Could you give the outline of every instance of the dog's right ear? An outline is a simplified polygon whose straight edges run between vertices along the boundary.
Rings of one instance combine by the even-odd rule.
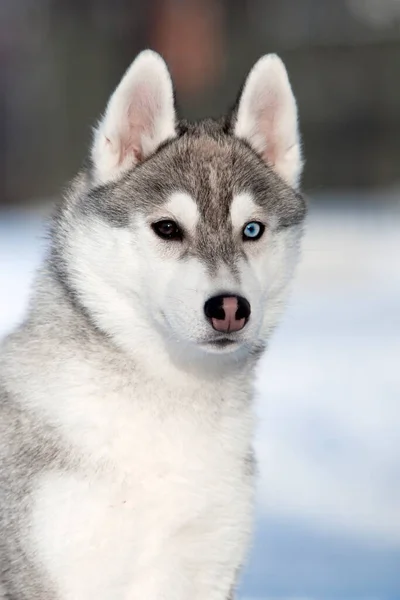
[[[172,81],[164,60],[155,52],[147,50],[139,54],[127,71],[110,99],[104,116],[95,131],[91,155],[93,166],[93,177],[96,184],[101,184],[114,180],[155,151],[162,143],[176,135],[176,121]]]

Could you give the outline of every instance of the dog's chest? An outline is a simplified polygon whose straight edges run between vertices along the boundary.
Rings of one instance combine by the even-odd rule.
[[[180,401],[172,402],[170,411],[149,397],[147,401],[134,404],[118,400],[101,404],[92,423],[87,417],[88,411],[68,416],[71,441],[83,458],[81,468],[65,472],[46,474],[40,478],[35,496],[34,529],[37,545],[54,577],[68,587],[71,581],[86,581],[92,594],[91,581],[95,578],[100,582],[99,570],[104,572],[103,586],[127,586],[135,571],[156,560],[165,553],[190,553],[190,545],[199,549],[199,532],[214,530],[216,538],[242,535],[240,520],[247,524],[251,484],[246,474],[246,456],[250,443],[251,419],[246,410],[215,408],[207,398],[208,408],[180,406]]]

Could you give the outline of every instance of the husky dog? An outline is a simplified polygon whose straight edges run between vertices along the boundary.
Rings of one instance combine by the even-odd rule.
[[[37,276],[26,321],[4,341],[0,355],[0,578],[3,597],[9,600],[226,600],[233,597],[238,574],[245,559],[252,528],[254,480],[252,403],[255,367],[280,314],[298,257],[305,203],[298,190],[302,164],[296,105],[283,62],[275,55],[264,55],[250,71],[234,110],[222,120],[207,120],[194,124],[177,120],[172,82],[164,60],[151,50],[138,55],[114,93],[95,132],[89,164],[75,179],[53,218],[49,253]]]

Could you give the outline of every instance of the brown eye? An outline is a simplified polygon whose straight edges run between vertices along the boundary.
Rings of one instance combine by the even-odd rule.
[[[183,233],[177,223],[171,220],[163,220],[152,224],[152,228],[156,235],[162,239],[167,240],[181,241],[183,237]]]

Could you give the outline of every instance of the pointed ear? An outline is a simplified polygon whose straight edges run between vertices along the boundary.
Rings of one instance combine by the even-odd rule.
[[[236,136],[247,141],[253,148],[286,182],[294,188],[298,188],[302,167],[301,150],[297,119],[297,107],[284,64],[276,54],[269,54],[261,58],[250,71],[241,94],[233,124],[233,131]]]
[[[105,183],[115,179],[155,151],[162,143],[176,135],[173,86],[167,67],[161,56],[149,49],[139,54],[127,71],[110,99],[104,116],[95,131],[91,154],[94,170],[95,183]]]

